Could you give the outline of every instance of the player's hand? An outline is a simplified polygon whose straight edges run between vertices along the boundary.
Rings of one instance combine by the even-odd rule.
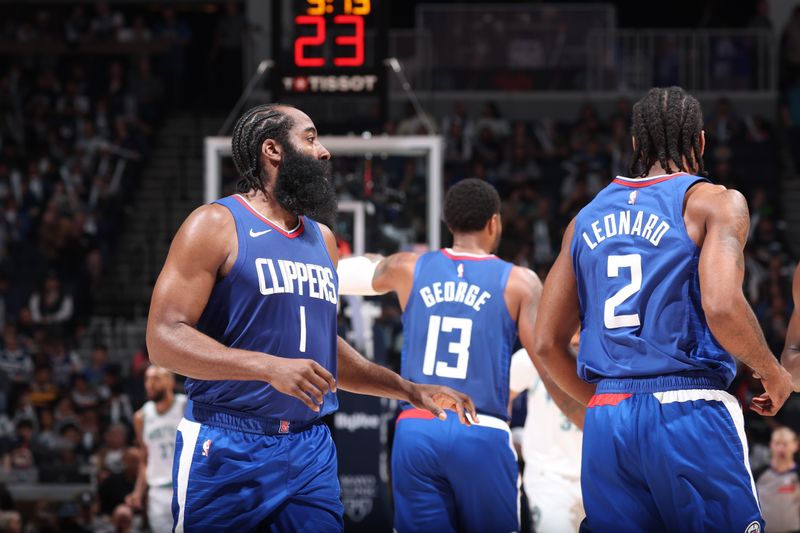
[[[142,507],[142,498],[138,493],[132,492],[125,497],[125,504],[129,506],[135,510],[140,510]]]
[[[764,416],[773,416],[777,413],[794,389],[791,375],[782,365],[777,365],[777,370],[774,375],[767,378],[757,375],[761,380],[766,392],[759,396],[753,398],[751,405],[752,410]]]
[[[469,396],[444,386],[414,383],[411,391],[409,402],[417,408],[426,409],[442,420],[447,419],[446,409],[456,411],[462,424],[469,426],[472,424],[464,412],[468,412],[474,422],[479,422],[474,403]]]
[[[309,407],[313,412],[319,412],[325,395],[336,390],[336,382],[332,374],[316,362],[308,359],[292,359],[272,356],[268,356],[270,360],[268,368],[266,381],[279,391],[290,396],[297,398]]]

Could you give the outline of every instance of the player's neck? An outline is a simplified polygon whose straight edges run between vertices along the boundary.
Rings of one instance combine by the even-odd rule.
[[[163,399],[156,403],[156,410],[158,414],[163,414],[169,410],[172,406],[174,402],[175,397],[173,392],[172,394],[167,394]]]
[[[786,461],[772,459],[774,460],[770,464],[772,469],[778,472],[786,472],[791,470],[796,467],[796,463],[791,459],[785,460]]]
[[[290,212],[281,205],[274,197],[270,190],[268,195],[261,191],[250,190],[252,191],[242,194],[245,198],[256,211],[274,223],[277,224],[287,231],[292,231],[298,224],[298,215]]]
[[[646,178],[657,176],[668,175],[680,172],[683,172],[673,167],[675,166],[672,162],[671,169],[669,172],[662,167],[660,163],[656,162],[650,169],[650,170],[645,177]],[[683,167],[687,169],[689,168],[685,160],[684,161]],[[690,169],[685,172],[694,172]]]
[[[476,235],[462,235],[454,238],[454,242],[451,248],[455,253],[465,253],[482,255],[491,255],[492,253],[487,246],[482,243],[480,238]]]

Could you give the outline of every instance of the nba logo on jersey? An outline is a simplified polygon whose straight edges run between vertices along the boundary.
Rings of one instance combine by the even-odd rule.
[[[638,195],[638,191],[632,191],[629,196],[629,199],[627,203],[630,205],[634,205],[636,201]]]
[[[290,423],[288,420],[280,420],[279,429],[279,433],[284,434],[289,433],[289,429]]]
[[[457,267],[457,272],[458,278],[463,278],[464,272],[464,267],[463,263],[459,263]]]

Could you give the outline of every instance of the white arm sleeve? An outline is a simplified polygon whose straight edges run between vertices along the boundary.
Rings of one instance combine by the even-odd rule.
[[[368,296],[381,294],[373,289],[372,282],[378,263],[362,256],[355,256],[339,260],[337,270],[339,281],[339,293],[342,295],[355,295]]]
[[[512,355],[510,367],[510,389],[516,393],[520,393],[533,386],[538,374],[526,350],[520,349]]]

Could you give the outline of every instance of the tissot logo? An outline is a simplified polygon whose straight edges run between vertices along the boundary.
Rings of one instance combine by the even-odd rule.
[[[315,93],[332,93],[343,92],[366,93],[373,92],[377,87],[378,77],[375,75],[332,75],[324,76],[314,75],[312,76],[299,76],[295,77],[287,76],[282,79],[283,87],[287,92],[302,93],[306,92]]]

